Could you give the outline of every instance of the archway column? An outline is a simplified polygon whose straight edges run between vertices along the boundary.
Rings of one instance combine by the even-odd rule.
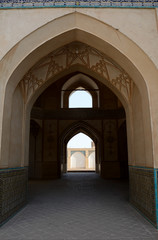
[[[0,160],[1,158],[0,163],[0,169],[8,168],[8,160],[2,157],[3,155],[2,143],[3,133],[3,121],[4,117],[3,116],[4,112],[4,108],[5,92],[5,87],[2,83],[0,86],[0,110],[1,108],[0,113],[0,156],[1,156]],[[8,140],[7,139],[6,144],[8,144]],[[1,80],[1,75],[0,77],[0,82]]]

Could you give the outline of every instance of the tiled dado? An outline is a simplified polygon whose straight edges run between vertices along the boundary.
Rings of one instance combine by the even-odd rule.
[[[10,216],[14,214],[27,203],[27,191],[28,173],[28,169],[26,168],[18,168],[16,169],[10,169],[0,170],[0,224],[4,223]]]
[[[156,169],[149,168],[135,167],[130,166],[129,169],[129,182],[130,200],[131,204],[133,204],[154,226],[158,228],[158,176],[158,170]]]
[[[158,7],[158,0],[4,0],[0,1],[0,8],[25,8],[44,7],[136,7],[140,8],[151,7]]]

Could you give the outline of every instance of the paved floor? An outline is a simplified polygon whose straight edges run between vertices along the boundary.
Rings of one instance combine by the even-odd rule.
[[[28,239],[33,240],[108,240],[147,240],[158,239],[158,231],[133,208],[128,201],[128,183],[124,181],[104,180],[99,178],[98,174],[92,173],[70,173],[64,175],[61,180],[49,181],[39,181],[31,182],[29,188],[29,204],[21,211],[17,214],[4,225],[0,228],[0,240],[24,240]]]

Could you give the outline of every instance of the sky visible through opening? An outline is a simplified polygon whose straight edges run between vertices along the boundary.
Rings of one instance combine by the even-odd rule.
[[[92,108],[92,97],[91,95],[88,91],[84,91],[84,88],[79,87],[79,88],[76,89],[83,89],[81,90],[74,91],[70,96],[69,99],[69,108]]]
[[[70,95],[69,100],[69,108],[92,108],[92,97],[90,93],[86,91],[75,91]],[[86,135],[82,133],[80,133],[71,138],[67,145],[68,148],[91,148],[91,145],[92,139],[90,138]],[[80,87],[79,87],[79,89],[84,89]]]
[[[82,133],[78,133],[80,134],[76,134],[73,138],[71,138],[67,145],[68,148],[91,148],[91,145],[92,139],[90,138],[86,135]]]

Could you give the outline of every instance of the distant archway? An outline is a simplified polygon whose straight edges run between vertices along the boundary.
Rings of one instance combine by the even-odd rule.
[[[82,133],[79,133],[70,139],[67,145],[67,171],[95,171],[95,167],[96,165],[95,160],[96,156],[95,151],[95,145],[91,138],[90,138],[86,135]]]
[[[95,144],[95,150],[96,168],[96,172],[99,173],[101,169],[100,167],[101,163],[101,159],[102,145],[101,137],[99,133],[96,130],[86,123],[81,121],[75,123],[67,128],[62,134],[60,138],[60,152],[61,152],[60,156],[61,160],[60,159],[61,167],[61,172],[66,172],[67,170],[67,144],[72,137],[79,133],[83,133],[91,138]]]

